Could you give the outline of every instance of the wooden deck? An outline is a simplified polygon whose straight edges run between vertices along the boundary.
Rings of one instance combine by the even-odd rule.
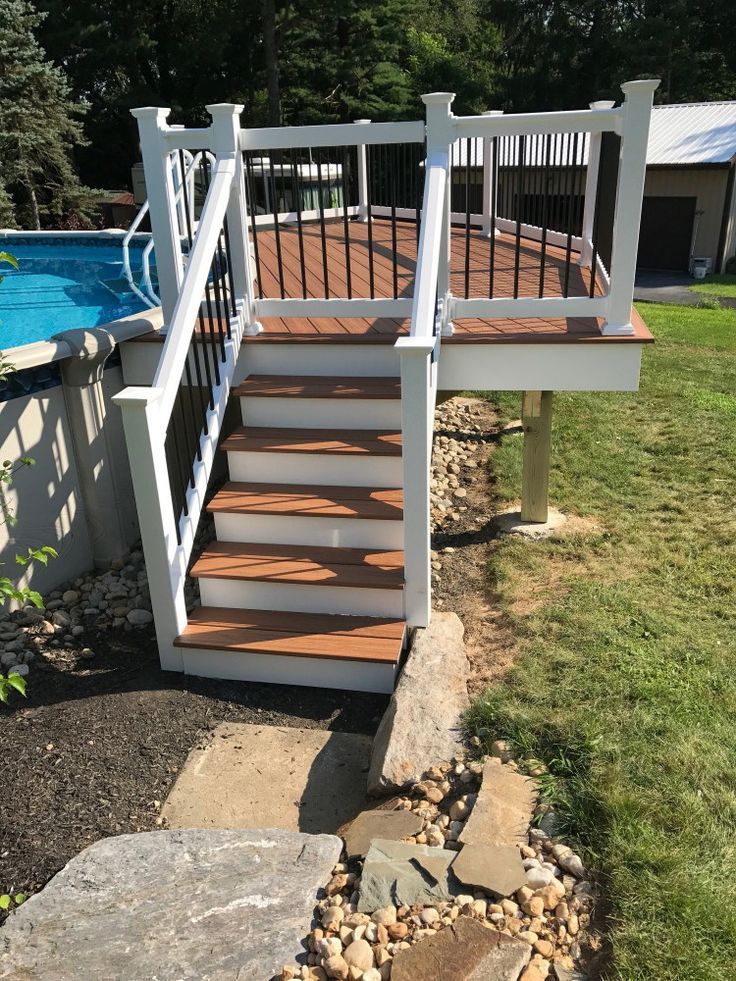
[[[416,229],[413,222],[395,223],[379,219],[373,221],[369,244],[367,224],[350,221],[346,237],[344,225],[337,221],[326,226],[327,286],[326,290],[320,225],[303,225],[303,267],[297,229],[293,226],[279,227],[278,242],[275,230],[258,230],[257,237],[261,297],[281,298],[278,255],[280,248],[284,295],[289,298],[347,297],[347,250],[350,256],[350,273],[353,297],[370,297],[370,268],[372,255],[374,297],[387,297],[412,296],[416,258]],[[650,341],[651,336],[640,317],[633,311],[634,336],[604,337],[601,333],[602,321],[595,318],[456,319],[455,334],[442,343],[466,343],[593,342],[620,343]],[[407,320],[383,318],[263,318],[264,333],[247,341],[345,341],[389,343],[410,328]],[[504,234],[496,236],[493,253],[493,296],[513,297],[515,277],[519,297],[539,297],[542,249],[540,243],[522,238],[518,252],[518,274],[516,278],[517,252],[515,237]],[[545,250],[543,296],[562,297],[567,276],[569,296],[589,296],[591,271],[577,265],[578,254],[573,252],[568,265],[565,249],[548,245]],[[469,239],[468,278],[470,298],[489,296],[491,256],[490,240],[472,228]],[[452,237],[451,290],[455,296],[465,297],[466,230],[454,226]],[[602,294],[602,284],[595,282],[595,295]],[[397,255],[395,275],[392,258]]]

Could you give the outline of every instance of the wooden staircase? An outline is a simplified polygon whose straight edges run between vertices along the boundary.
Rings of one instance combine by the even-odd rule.
[[[195,561],[190,574],[198,579],[202,605],[189,616],[187,627],[173,643],[182,651],[185,672],[202,676],[391,693],[406,637],[404,614],[403,492],[400,385],[393,347],[385,346],[383,357],[365,354],[353,344],[344,348],[340,373],[321,344],[295,344],[285,359],[283,346],[258,343],[257,370],[232,392],[240,401],[243,425],[222,442],[232,479],[210,501],[217,538]],[[283,363],[298,363],[300,374],[274,374]],[[351,374],[366,367],[379,370],[369,377]]]

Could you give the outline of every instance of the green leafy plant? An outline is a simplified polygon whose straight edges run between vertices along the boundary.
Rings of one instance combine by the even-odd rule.
[[[14,267],[12,268],[18,269],[19,265],[16,259],[13,255],[9,253],[4,251],[0,251],[0,263],[6,263]],[[0,275],[0,283],[2,282],[4,277]]]
[[[14,906],[19,906],[28,899],[25,894],[21,893],[12,894],[4,893],[0,895],[0,911],[8,911]]]
[[[7,704],[9,700],[9,694],[14,690],[25,696],[26,694],[26,683],[24,678],[19,674],[11,669],[7,676],[0,674],[0,702]],[[1,901],[3,897],[0,897],[0,909],[8,907],[2,907]]]

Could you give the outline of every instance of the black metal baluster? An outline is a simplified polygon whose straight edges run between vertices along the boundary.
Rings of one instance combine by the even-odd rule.
[[[598,251],[599,213],[600,206],[602,169],[599,160],[599,165],[596,182],[595,195],[595,201],[592,232],[591,236],[592,242],[591,268],[589,292],[590,299],[595,296],[595,291],[597,271]],[[590,167],[590,159],[588,164]]]
[[[568,134],[568,151],[567,155],[568,171],[566,182],[567,198],[566,233],[566,251],[563,296],[568,298],[569,290],[573,218],[573,203],[576,161],[577,155],[578,133]]]
[[[227,320],[227,337],[231,338],[231,330],[230,317],[234,317],[237,313],[237,309],[235,297],[234,274],[231,253],[229,230],[228,226],[227,215],[223,217],[223,228],[224,250],[226,258],[226,266],[225,271],[229,288],[230,305],[229,310],[230,315]]]
[[[306,265],[305,259],[303,235],[300,190],[297,178],[297,174],[299,165],[295,158],[295,150],[293,147],[290,151],[292,199],[292,205],[296,212],[298,245],[299,253],[300,270],[302,287],[302,298],[307,299]]]
[[[540,254],[540,267],[539,296],[541,299],[544,295],[546,251],[548,230],[549,183],[550,161],[550,157],[552,150],[552,135],[547,133],[546,142],[546,148],[543,179],[543,219]]]
[[[282,255],[278,202],[278,191],[277,187],[273,161],[273,155],[271,150],[268,158],[271,189],[270,195],[274,220],[274,230],[276,249],[278,273],[281,299],[285,299],[284,267]]]
[[[366,184],[368,192],[367,209],[367,231],[368,253],[369,283],[369,293],[371,299],[375,298],[374,257],[373,253],[372,204],[373,193],[375,189],[373,160],[375,160],[375,154],[370,153],[373,147],[368,146],[366,156],[366,165],[367,169]]]
[[[518,298],[519,275],[520,254],[522,205],[524,170],[525,138],[522,134],[517,139],[516,145],[517,149],[517,179],[516,212],[515,254],[514,271],[514,279],[513,294],[514,298]]]
[[[390,177],[391,217],[392,257],[393,289],[393,297],[398,299],[398,270],[396,212],[396,196],[397,192],[396,181],[396,166],[389,166]]]
[[[202,398],[211,399],[211,382],[206,349],[198,349],[196,342],[196,335],[193,330],[193,338],[191,348],[195,365],[195,370],[199,384],[200,400],[202,404],[201,409],[203,413],[205,432],[207,432],[206,413],[203,408],[206,403]],[[182,199],[184,207],[186,233],[190,252],[193,241],[189,194],[186,183],[183,150],[180,150],[180,162],[182,177]],[[206,397],[202,384],[202,380],[200,360],[200,354],[202,355],[208,384]],[[202,315],[201,302],[198,311],[198,319],[201,328]]]
[[[470,216],[471,212],[470,205],[471,151],[471,139],[466,137],[465,144],[465,152],[466,156],[465,167],[465,183],[466,187],[465,202],[465,256],[464,275],[465,279],[464,290],[465,299],[469,298],[470,292],[469,286],[470,280]],[[462,142],[458,145],[462,146]]]
[[[494,136],[491,141],[492,153],[491,184],[491,201],[489,255],[489,297],[494,298],[495,258],[496,221],[499,167],[499,138]]]
[[[327,251],[326,228],[324,210],[324,195],[322,177],[322,157],[321,150],[317,149],[315,152],[317,171],[317,178],[319,202],[319,212],[322,253],[322,260],[324,284],[324,294],[325,298],[329,298],[330,294],[329,289],[329,277]],[[328,182],[329,180],[329,162],[328,164]],[[328,196],[329,194],[329,183],[328,185]]]
[[[253,173],[251,155],[244,151],[242,155],[245,164],[244,173],[244,179],[247,203],[251,206],[247,209],[249,214],[254,248],[254,252],[259,299],[263,297],[262,276],[256,217],[257,211],[255,180]],[[264,162],[261,162],[261,172],[265,176]],[[228,256],[230,250],[228,241]]]
[[[350,243],[349,224],[347,212],[347,188],[345,182],[348,170],[347,163],[347,148],[343,145],[341,154],[342,162],[342,169],[343,219],[345,258],[346,281],[348,298],[352,299],[352,285]]]
[[[418,249],[421,228],[423,197],[423,183],[421,178],[422,174],[421,159],[425,158],[425,164],[424,171],[426,171],[426,148],[425,144],[415,144],[418,149],[417,158],[415,162],[415,198],[414,196],[415,206],[416,241]]]
[[[215,325],[216,319],[213,314],[212,293],[208,277],[205,287],[205,302],[207,310],[207,319],[209,326],[208,335],[209,333],[210,354],[216,385],[220,385],[220,370],[219,359],[216,352],[217,342],[215,335]],[[201,169],[206,199],[210,184],[209,160],[203,156]],[[204,318],[201,322],[202,330],[202,344],[206,343],[205,338],[206,336]],[[211,406],[214,407],[214,398],[211,393],[210,400]],[[222,324],[218,323],[219,331],[222,335]],[[216,309],[219,318],[219,311]]]

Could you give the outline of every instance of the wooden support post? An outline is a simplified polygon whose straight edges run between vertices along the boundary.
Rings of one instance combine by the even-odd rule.
[[[548,520],[548,502],[553,391],[527,391],[523,393],[522,408],[522,421],[524,433],[523,455],[521,521],[544,523]]]

